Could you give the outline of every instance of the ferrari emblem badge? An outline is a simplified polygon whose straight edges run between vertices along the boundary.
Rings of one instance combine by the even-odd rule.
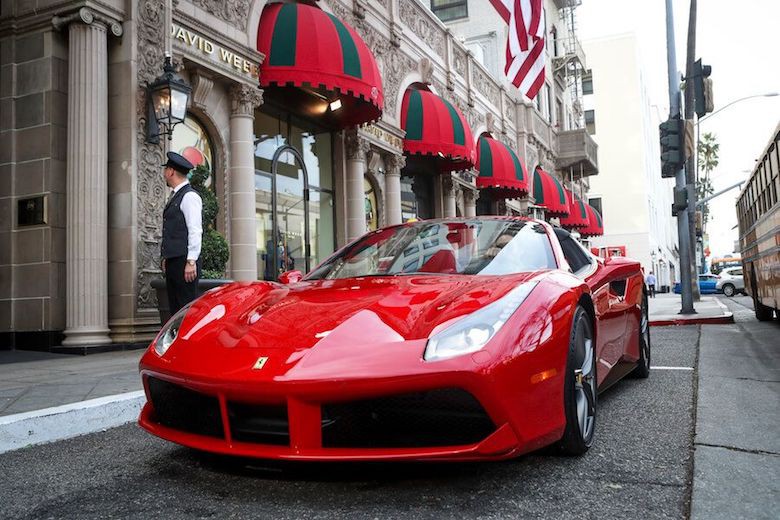
[[[259,370],[263,368],[266,363],[268,359],[268,357],[259,357],[256,362],[252,368],[254,370]]]

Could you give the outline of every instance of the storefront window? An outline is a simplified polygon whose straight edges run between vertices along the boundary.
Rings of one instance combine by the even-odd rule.
[[[281,272],[294,269],[306,272],[308,255],[309,268],[313,267],[333,251],[335,247],[335,229],[333,199],[332,142],[330,133],[307,130],[287,116],[257,112],[255,119],[255,174],[258,268],[258,279],[275,280]],[[289,148],[278,157],[276,168],[276,206],[277,222],[273,223],[272,192],[272,179],[273,157],[281,146],[292,146],[300,155],[302,162]],[[273,254],[275,248],[278,265],[274,266]],[[305,200],[307,189],[309,198],[307,214]],[[305,241],[307,225],[309,232],[309,245]]]
[[[176,125],[173,132],[171,143],[171,151],[178,153],[190,161],[196,167],[203,164],[213,173],[213,153],[211,144],[207,134],[203,127],[195,118],[188,115],[182,124]],[[211,176],[207,182],[207,186],[211,185]]]
[[[364,182],[365,200],[364,198],[365,211],[366,231],[375,231],[378,227],[378,208],[376,192],[372,183],[368,178],[364,178]]]

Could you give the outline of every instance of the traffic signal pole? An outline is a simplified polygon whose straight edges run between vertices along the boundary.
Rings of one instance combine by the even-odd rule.
[[[681,294],[682,303],[681,314],[691,314],[696,313],[693,304],[691,280],[692,280],[689,223],[689,211],[679,211],[677,217],[680,258],[679,264],[680,268]],[[677,67],[672,0],[665,0],[666,10],[667,56],[668,79],[670,106],[670,119],[680,115],[680,82]],[[679,167],[675,177],[677,190],[686,190],[685,170]]]
[[[687,160],[685,167],[688,196],[689,230],[691,253],[690,261],[692,271],[697,275],[692,277],[691,288],[694,301],[700,301],[700,293],[698,283],[698,274],[696,258],[696,247],[697,239],[695,225],[696,200],[697,196],[696,185],[698,181],[696,173],[696,164],[698,151],[696,148]],[[694,115],[694,95],[696,87],[696,80],[694,76],[697,4],[695,0],[690,0],[690,8],[687,41],[686,76],[686,81],[684,111],[684,120],[693,123]]]

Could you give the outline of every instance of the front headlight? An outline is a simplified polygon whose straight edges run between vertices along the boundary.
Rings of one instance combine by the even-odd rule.
[[[425,361],[436,361],[478,351],[484,347],[500,329],[523,302],[538,283],[537,281],[523,283],[515,288],[502,298],[462,319],[446,329],[432,336],[428,340],[424,355]]]
[[[176,339],[178,335],[180,327],[187,312],[192,304],[187,304],[176,313],[164,326],[158,335],[154,347],[155,352],[160,356],[164,355],[172,344]]]

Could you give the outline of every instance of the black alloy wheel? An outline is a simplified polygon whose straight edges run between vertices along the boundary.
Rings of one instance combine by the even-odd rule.
[[[564,411],[566,419],[566,426],[563,437],[558,444],[559,451],[566,455],[582,455],[591,447],[594,437],[597,403],[596,357],[592,322],[590,317],[583,307],[578,305],[575,310],[571,333],[564,384]]]

